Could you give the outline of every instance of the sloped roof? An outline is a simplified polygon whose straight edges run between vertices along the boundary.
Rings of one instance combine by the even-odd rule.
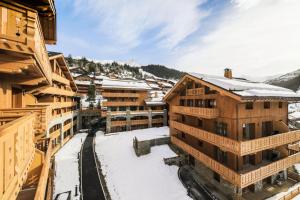
[[[300,101],[300,95],[289,89],[277,86],[267,84],[263,83],[250,81],[245,79],[235,78],[230,79],[222,76],[209,75],[197,73],[187,73],[168,93],[165,98],[168,98],[170,94],[175,90],[173,89],[179,85],[182,81],[188,77],[192,77],[204,82],[209,86],[213,86],[215,90],[223,91],[232,97],[239,100],[278,100],[280,99],[290,101]]]
[[[112,79],[104,79],[102,83],[102,87],[104,88],[111,89],[121,89],[138,90],[150,90],[151,88],[145,81],[131,80]]]

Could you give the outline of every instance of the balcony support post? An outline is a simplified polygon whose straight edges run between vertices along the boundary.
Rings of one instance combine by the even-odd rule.
[[[106,118],[106,133],[110,133],[111,131],[111,112],[110,109],[107,113]]]
[[[236,200],[242,200],[242,188],[240,188],[236,186],[234,190],[233,199]]]
[[[153,109],[149,108],[148,113],[148,128],[152,128],[152,110]]]
[[[258,182],[254,184],[254,192],[257,192],[262,191],[263,187],[263,183],[261,179],[259,182],[258,180]]]
[[[128,108],[126,111],[126,131],[130,131],[131,129],[131,123],[130,125],[131,117],[130,111]]]
[[[168,113],[167,109],[163,109],[163,126],[167,126],[168,118],[167,120]]]
[[[64,125],[62,122],[60,125],[60,145],[62,148],[64,137],[64,133],[63,129]]]
[[[71,118],[71,122],[70,135],[73,136],[74,135],[74,131],[73,128],[74,124],[73,117]]]
[[[79,131],[82,127],[82,114],[78,113],[77,118],[77,131]]]

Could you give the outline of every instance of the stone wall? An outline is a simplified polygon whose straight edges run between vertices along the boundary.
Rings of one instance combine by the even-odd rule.
[[[133,145],[136,155],[139,156],[149,154],[151,152],[151,148],[152,146],[156,146],[160,145],[169,144],[170,142],[170,138],[169,136],[167,137],[157,138],[149,140],[140,141],[135,137],[133,140]]]

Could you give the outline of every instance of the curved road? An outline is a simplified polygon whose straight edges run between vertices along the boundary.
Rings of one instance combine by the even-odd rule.
[[[82,153],[81,157],[82,169],[81,175],[82,187],[82,192],[83,200],[105,200],[104,192],[103,192],[99,176],[95,159],[96,157],[94,150],[94,145],[95,131],[91,131],[93,132],[89,134],[88,135],[83,145]]]

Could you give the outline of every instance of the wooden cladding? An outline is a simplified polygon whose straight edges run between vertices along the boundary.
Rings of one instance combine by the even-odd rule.
[[[58,88],[54,87],[49,87],[47,88],[46,88],[42,90],[39,91],[39,93],[50,94],[54,95],[69,96],[75,96],[76,93],[72,91]]]
[[[149,120],[147,119],[142,119],[138,120],[130,120],[128,123],[128,125],[147,125],[149,124]],[[121,120],[123,121],[111,121],[111,127],[121,126],[125,126],[127,125],[127,121],[125,120]],[[158,118],[156,119],[152,119],[152,124],[164,123],[163,122],[163,118]]]
[[[125,97],[123,98],[128,97],[136,98],[140,97],[140,94],[138,93],[118,93],[108,92],[104,92],[103,91],[102,96],[106,98],[109,97],[121,97],[119,98]]]
[[[51,83],[51,68],[47,52],[39,19],[37,13],[31,11],[24,8],[14,8],[3,3],[0,3],[0,49],[3,50],[21,53],[23,53],[27,55],[31,55],[33,59],[29,65],[22,68],[12,69],[11,73],[18,73],[23,71],[21,70],[27,70],[27,66],[36,65],[39,69],[38,73],[42,73],[41,75],[46,78],[49,83]],[[20,64],[17,64],[16,67],[20,66]]]
[[[196,159],[200,161],[209,168],[219,174],[231,183],[241,188],[243,188],[255,183],[274,174],[286,169],[292,166],[300,161],[300,153],[295,154],[269,164],[249,172],[240,174],[232,170],[213,159],[189,145],[173,136],[171,138],[172,143],[176,145],[192,156]]]
[[[204,93],[204,88],[197,88],[195,89],[187,89],[186,91],[186,95],[189,96],[194,96],[203,95]]]
[[[4,200],[15,199],[22,186],[23,183],[26,179],[29,168],[34,156],[35,147],[34,146],[34,127],[35,114],[28,114],[28,115],[21,117],[6,124],[0,127],[0,155],[1,159],[0,166],[0,199]]]
[[[199,117],[209,119],[213,119],[218,117],[219,115],[219,110],[216,108],[211,108],[195,107],[177,106],[172,106],[171,108],[171,112],[187,115]]]
[[[52,73],[52,79],[55,81],[62,83],[66,85],[70,85],[70,80],[67,79],[55,73]]]
[[[109,101],[101,103],[104,105],[102,106],[109,106],[107,107],[112,106],[140,106],[144,104],[142,102],[132,101],[118,101],[114,102],[112,101]]]
[[[191,126],[178,122],[174,121],[170,121],[170,125],[171,127],[188,134],[198,139],[202,140],[219,147],[224,150],[235,154],[241,156],[251,154],[268,149],[274,148],[283,145],[292,143],[300,140],[300,130],[292,131],[271,136],[255,139],[244,141],[239,141],[235,140],[222,136]]]

